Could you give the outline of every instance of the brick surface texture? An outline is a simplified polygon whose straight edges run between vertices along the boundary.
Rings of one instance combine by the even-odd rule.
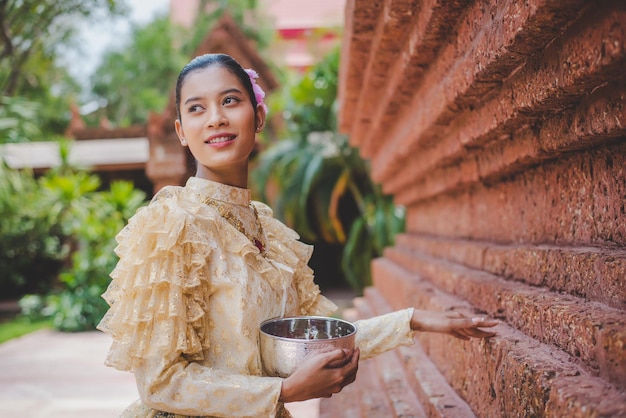
[[[375,2],[348,0],[340,69],[340,127],[371,164],[373,178],[407,210],[407,229],[373,266],[374,283],[355,303],[351,318],[364,318],[409,306],[420,309],[451,310],[499,318],[496,338],[464,341],[437,334],[417,334],[415,344],[363,362],[353,389],[321,401],[321,417],[360,416],[411,417],[626,417],[626,9],[622,1],[545,0],[503,1],[390,0]]]

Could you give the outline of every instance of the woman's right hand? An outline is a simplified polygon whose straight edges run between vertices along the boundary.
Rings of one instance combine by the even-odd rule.
[[[280,401],[287,403],[318,398],[329,398],[335,393],[339,393],[343,387],[353,382],[356,378],[360,353],[358,348],[351,351],[347,349],[340,349],[310,357],[299,366],[293,374],[283,380]],[[332,365],[339,363],[344,365],[337,367]]]

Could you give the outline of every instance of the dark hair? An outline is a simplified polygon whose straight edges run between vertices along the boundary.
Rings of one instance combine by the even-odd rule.
[[[196,70],[207,68],[213,65],[221,66],[239,78],[244,87],[249,95],[252,106],[256,111],[257,102],[251,81],[249,76],[238,62],[230,56],[225,54],[204,54],[193,59],[182,69],[178,76],[176,85],[175,94],[177,117],[181,121],[180,110],[180,98],[181,90],[187,75]]]

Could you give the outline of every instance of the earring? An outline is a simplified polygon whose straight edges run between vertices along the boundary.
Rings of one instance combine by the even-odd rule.
[[[187,143],[185,138],[181,138],[181,144],[185,145]]]
[[[256,132],[260,132],[261,131],[261,127],[260,126],[256,128]]]

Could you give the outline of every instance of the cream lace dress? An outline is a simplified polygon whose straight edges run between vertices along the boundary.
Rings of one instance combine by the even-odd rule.
[[[313,248],[298,241],[298,235],[273,217],[269,206],[249,200],[251,191],[193,177],[183,187],[168,186],[157,193],[149,205],[138,210],[118,236],[116,254],[121,258],[111,275],[113,280],[103,296],[111,307],[97,328],[112,336],[113,342],[106,360],[106,365],[135,373],[140,399],[122,412],[122,417],[290,417],[289,413],[279,401],[282,379],[264,376],[258,346],[259,324],[273,317],[300,315],[331,315],[337,306],[321,295],[307,264]],[[409,326],[412,308],[364,321],[358,321],[357,345],[361,348],[361,358],[365,359],[400,345],[413,343],[413,334]],[[265,247],[263,254],[240,229],[258,235]],[[257,209],[258,220],[251,205]]]

